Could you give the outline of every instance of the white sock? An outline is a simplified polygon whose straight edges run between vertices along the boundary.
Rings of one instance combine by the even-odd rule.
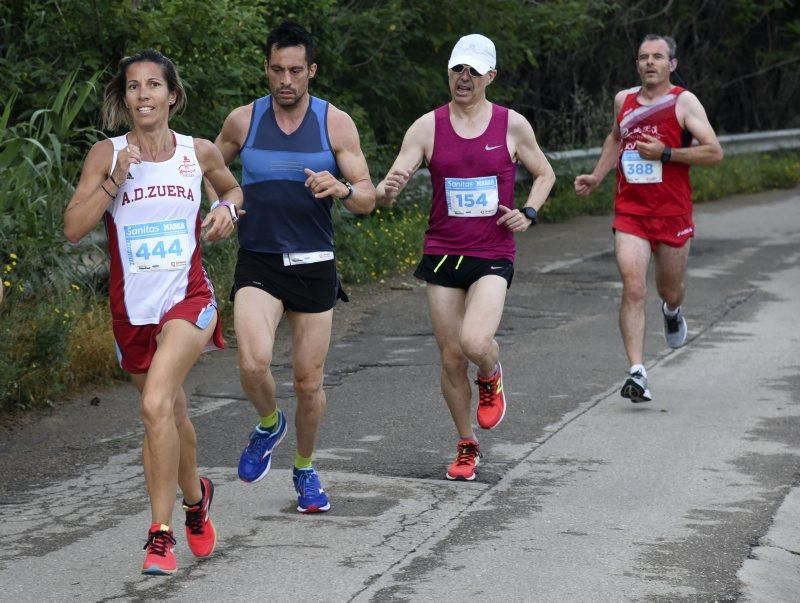
[[[675,317],[678,313],[680,311],[681,307],[680,305],[676,308],[674,310],[670,310],[665,302],[663,305],[663,312],[665,316],[671,317]]]
[[[636,364],[631,366],[629,373],[633,374],[637,372],[641,372],[642,376],[646,377],[646,371],[645,367],[641,364]]]

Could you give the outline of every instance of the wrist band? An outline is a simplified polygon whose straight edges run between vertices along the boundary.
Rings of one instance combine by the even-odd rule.
[[[238,210],[237,206],[233,203],[229,201],[225,200],[217,200],[211,205],[210,210],[211,211],[215,210],[218,206],[223,206],[227,207],[231,215],[231,219],[234,224],[238,222],[239,218]]]
[[[661,156],[661,162],[664,163],[669,162],[671,159],[672,149],[671,147],[667,147],[665,146]]]
[[[106,194],[113,200],[116,196],[108,191],[105,187],[104,184],[101,184],[101,187]]]
[[[118,183],[116,181],[113,177],[113,174],[109,173],[109,179],[111,179],[112,183],[119,188],[121,185]]]

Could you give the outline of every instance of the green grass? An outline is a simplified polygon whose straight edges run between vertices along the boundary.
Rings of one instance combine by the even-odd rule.
[[[727,156],[719,166],[706,168],[692,168],[691,175],[694,203],[701,203],[736,194],[794,187],[800,182],[800,151],[785,151],[783,152],[735,155]],[[606,215],[612,211],[615,180],[613,171],[609,173],[599,188],[589,197],[580,197],[574,193],[573,184],[575,176],[580,172],[575,166],[555,164],[558,181],[542,210],[540,219],[544,222],[560,222],[579,215]],[[517,205],[523,204],[529,191],[530,183],[518,183],[516,191]]]
[[[7,207],[5,211],[29,211],[38,215],[15,230],[16,238],[0,238],[0,271],[9,295],[0,308],[0,410],[25,409],[49,404],[55,399],[87,385],[106,382],[123,375],[116,363],[103,271],[84,268],[98,262],[104,265],[103,256],[93,243],[76,248],[66,245],[61,234],[61,213],[72,189],[67,177],[77,178],[77,171],[59,165],[53,154],[58,147],[50,136],[43,137],[51,142],[27,148],[15,165],[6,154],[7,164],[0,163],[0,194],[12,187],[18,207]],[[338,269],[346,283],[367,283],[410,270],[419,260],[430,202],[425,183],[416,181],[393,208],[378,209],[367,217],[354,216],[337,206],[334,215]],[[691,170],[695,201],[699,203],[735,194],[796,186],[800,181],[800,151],[727,157],[719,167]],[[611,173],[598,191],[589,197],[577,197],[571,186],[578,169],[557,165],[558,183],[541,213],[544,222],[560,222],[579,215],[602,215],[612,212],[614,179]],[[204,261],[215,287],[226,334],[232,335],[232,304],[228,301],[237,249],[235,238],[223,242],[203,245]],[[8,173],[16,165],[29,179],[26,185],[35,193],[29,198],[21,198],[22,176]],[[524,203],[530,184],[522,182],[517,188],[517,203]],[[32,182],[33,176],[49,178],[49,182]],[[80,158],[73,152],[71,161],[80,166]]]

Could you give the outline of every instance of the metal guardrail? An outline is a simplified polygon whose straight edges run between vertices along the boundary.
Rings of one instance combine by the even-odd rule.
[[[787,129],[739,134],[722,135],[718,137],[725,153],[731,155],[792,149],[800,149],[800,129]],[[602,147],[590,147],[592,148],[549,152],[545,150],[545,154],[551,162],[570,162],[580,165],[586,164],[585,168],[590,170],[600,156]],[[529,179],[529,174],[522,165],[518,164],[517,181]],[[421,168],[412,176],[415,180],[422,176],[428,177],[430,172],[425,168]]]
[[[800,148],[800,129],[779,130],[727,135],[722,135],[718,137],[721,144],[726,154],[739,154],[755,152],[761,152]],[[602,147],[591,147],[593,148],[550,152],[544,153],[552,161],[570,161],[598,160]]]

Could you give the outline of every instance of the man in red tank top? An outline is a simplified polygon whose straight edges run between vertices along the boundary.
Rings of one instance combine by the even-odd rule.
[[[669,347],[678,348],[686,342],[687,328],[681,306],[684,296],[684,274],[694,230],[689,170],[691,165],[712,166],[722,161],[723,152],[703,107],[694,94],[671,83],[670,78],[677,65],[674,40],[667,36],[648,34],[641,42],[636,61],[642,86],[619,92],[615,98],[615,120],[611,132],[605,140],[600,157],[592,173],[578,176],[575,180],[576,194],[587,195],[595,190],[609,171],[616,165],[617,181],[613,227],[616,259],[623,285],[620,313],[620,331],[631,368],[621,391],[622,396],[634,402],[646,402],[652,399],[643,362],[645,323],[646,280],[650,256],[655,255],[656,285],[661,301],[665,337]]]
[[[400,152],[387,176],[377,187],[377,204],[390,206],[425,159],[430,171],[434,191],[423,257],[414,275],[427,282],[427,297],[433,330],[440,351],[442,391],[459,435],[456,458],[447,471],[447,479],[473,480],[481,454],[471,421],[471,386],[468,374],[470,362],[476,365],[479,396],[476,421],[484,430],[496,427],[505,416],[506,406],[496,333],[500,322],[506,294],[513,276],[514,234],[524,232],[536,222],[536,213],[545,201],[556,179],[552,169],[538,145],[531,125],[522,115],[486,100],[486,89],[496,76],[494,43],[483,35],[473,34],[462,37],[453,49],[448,65],[448,78],[452,98],[449,103],[420,117],[407,131]],[[522,211],[514,208],[514,169],[518,161],[535,177],[532,188]]]

